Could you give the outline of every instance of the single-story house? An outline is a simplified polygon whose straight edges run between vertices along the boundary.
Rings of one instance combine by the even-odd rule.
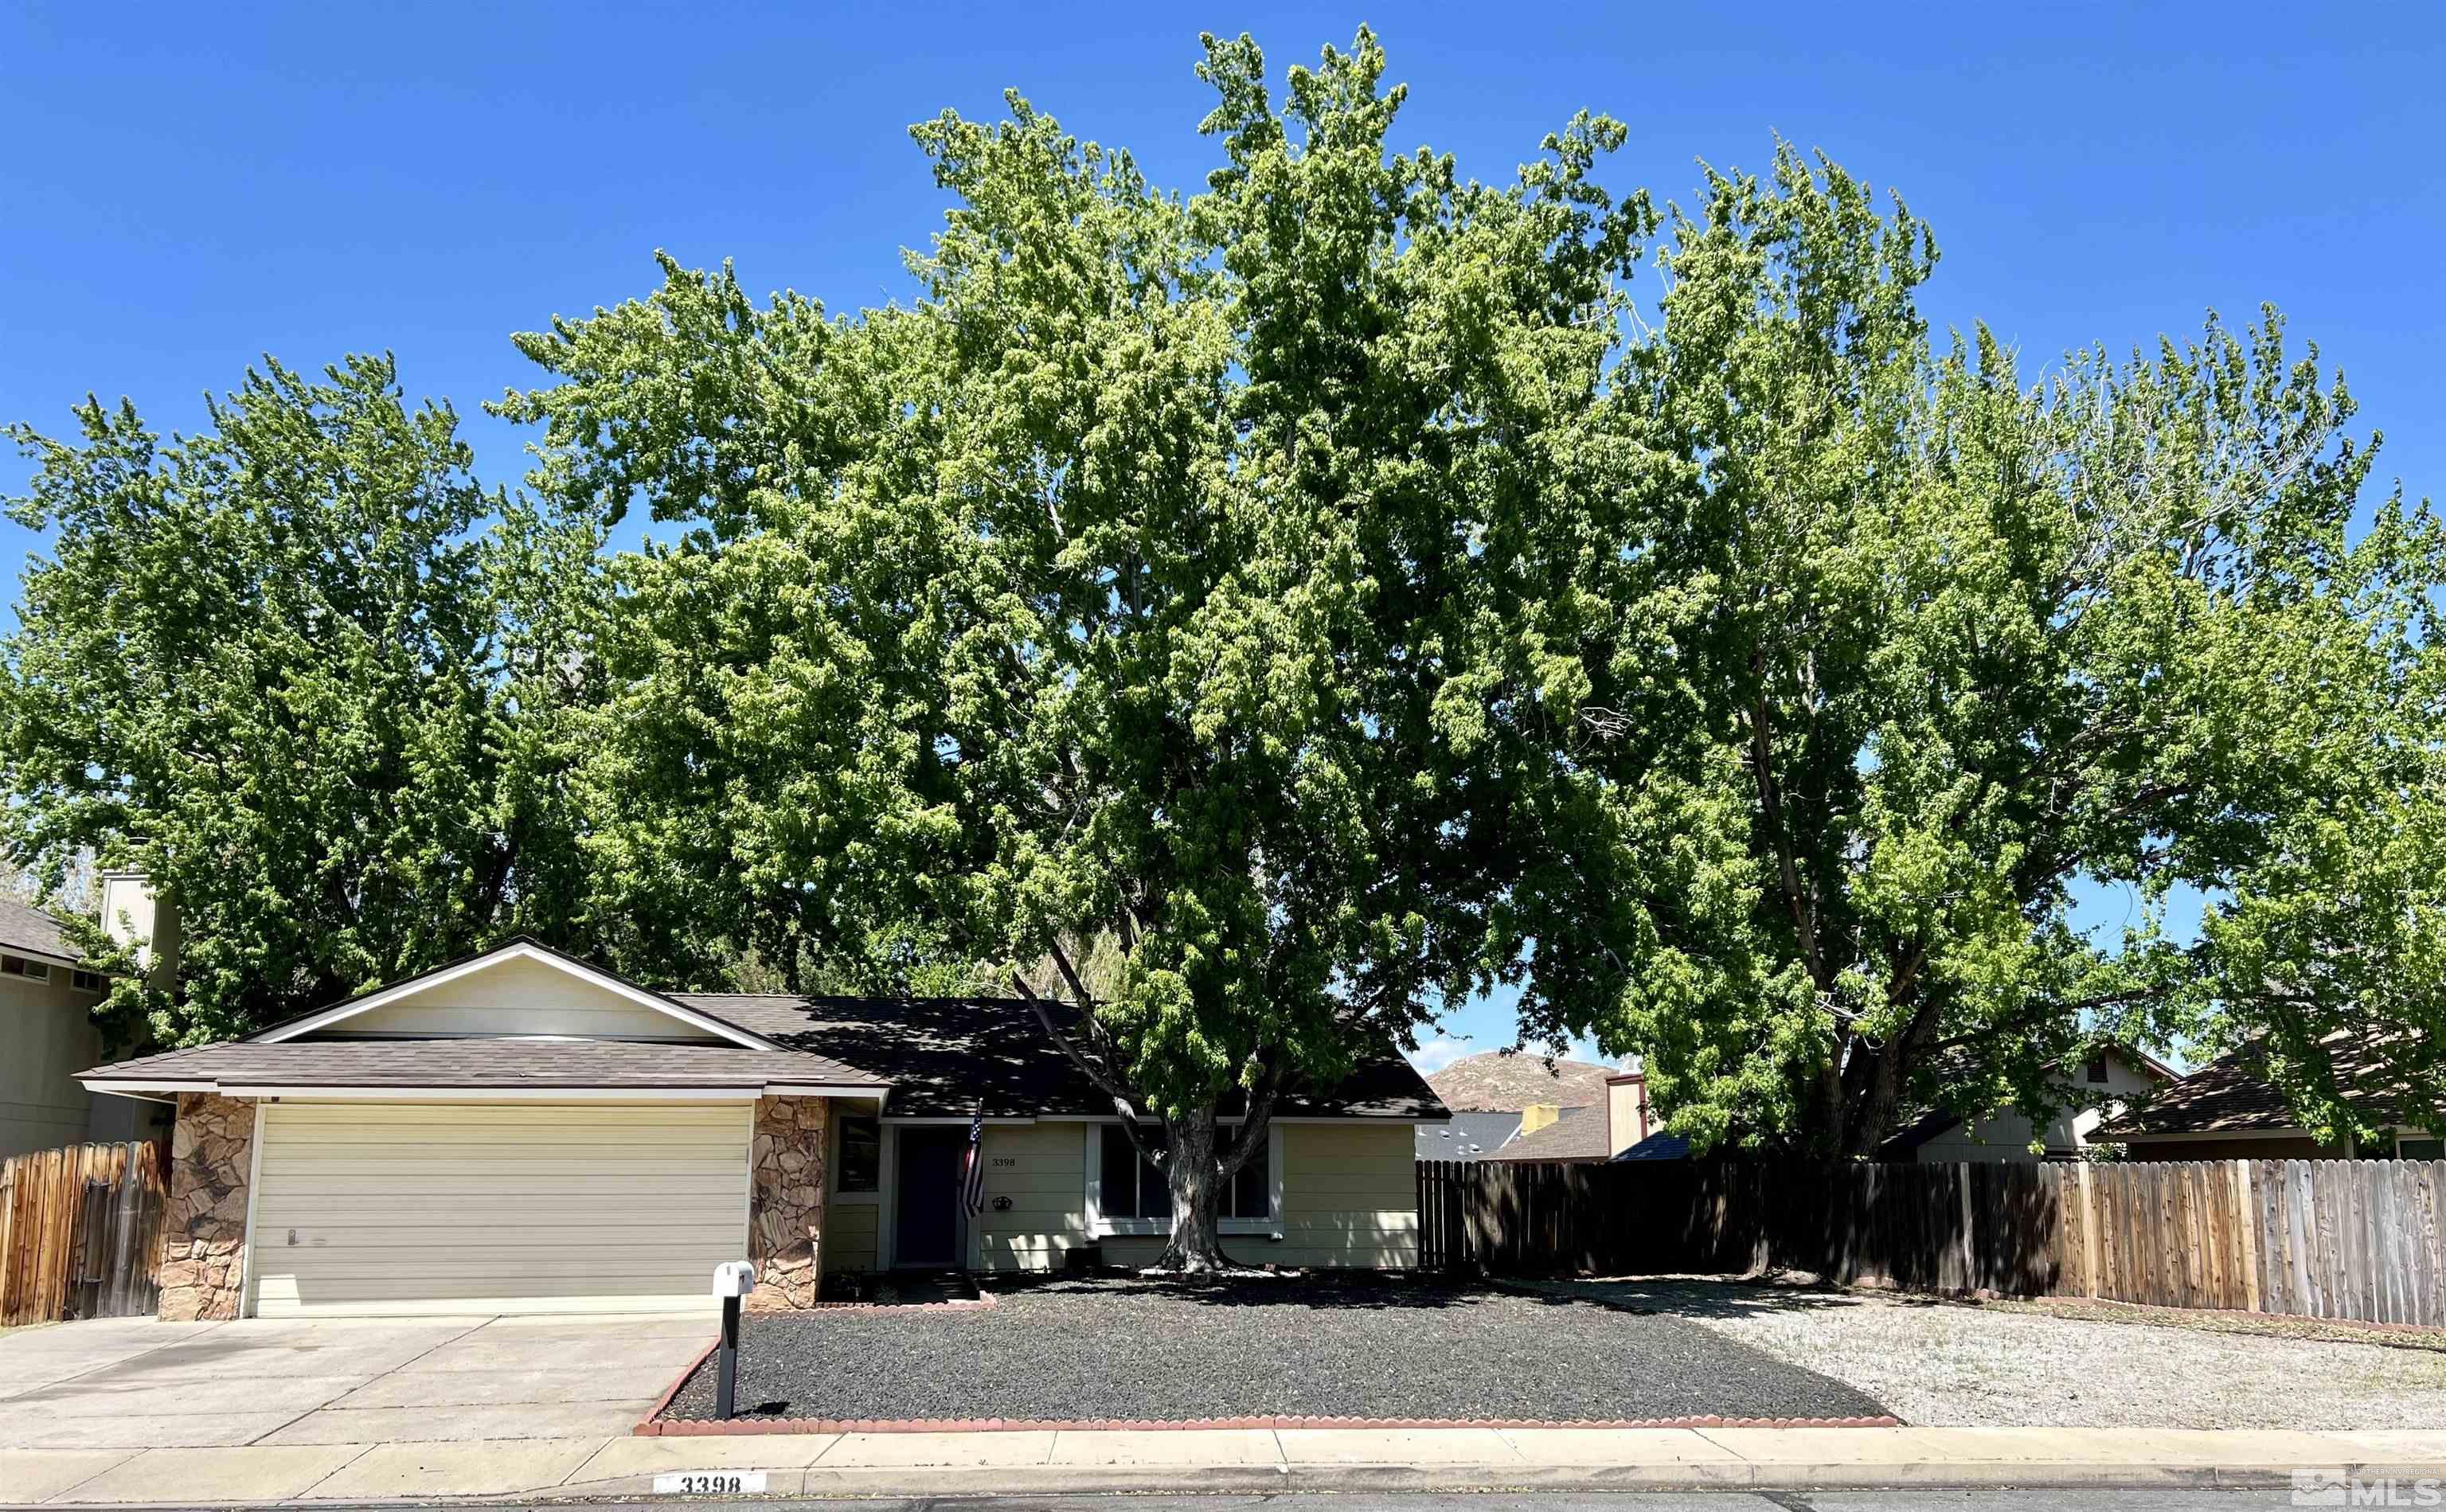
[[[2098,1130],[2095,1138],[2122,1143],[2127,1159],[2141,1161],[2371,1159],[2446,1160],[2446,1142],[2409,1121],[2413,1110],[2386,1089],[2383,1062],[2341,1034],[2330,1041],[2330,1053],[2341,1089],[2348,1100],[2376,1112],[2373,1122],[2396,1126],[2380,1145],[2356,1147],[2321,1143],[2297,1123],[2283,1094],[2264,1076],[2263,1048],[2255,1042],[2243,1045],[2206,1065]]]
[[[1549,1107],[1530,1110],[1517,1136],[1483,1158],[1500,1162],[1602,1162],[1615,1158],[1646,1139],[1651,1131],[1644,1071],[1610,1073],[1606,1079],[1605,1103],[1586,1107]]]
[[[2087,1054],[2079,1068],[2079,1085],[2062,1087],[2067,1096],[2105,1099],[2099,1106],[2064,1109],[2055,1114],[2044,1132],[2042,1155],[2030,1147],[2038,1141],[2032,1119],[2008,1106],[1984,1118],[1966,1120],[1949,1113],[1932,1113],[1918,1119],[1880,1147],[1880,1159],[1932,1163],[1985,1162],[2062,1162],[2082,1159],[2100,1137],[2098,1130],[2135,1102],[2154,1095],[2178,1078],[2174,1069],[2136,1049],[2115,1045]]]
[[[176,1101],[162,1317],[683,1311],[707,1308],[713,1266],[744,1257],[759,1267],[758,1307],[811,1306],[825,1274],[909,1268],[1041,1269],[1092,1247],[1110,1264],[1151,1261],[1168,1231],[1168,1193],[1122,1132],[1115,1106],[1051,1044],[1025,1005],[1010,1000],[861,999],[660,992],[522,938],[234,1041],[99,1067],[80,1078],[93,1091]],[[1413,1126],[1449,1114],[1390,1044],[1334,1088],[1290,1087],[1277,1100],[1267,1155],[1233,1182],[1221,1225],[1226,1252],[1248,1263],[1398,1268],[1418,1257]],[[982,1112],[983,1210],[970,1216],[960,1193],[972,1120]]]

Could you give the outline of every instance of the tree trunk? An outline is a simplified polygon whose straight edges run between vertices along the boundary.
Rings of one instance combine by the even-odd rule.
[[[1158,1269],[1195,1273],[1220,1271],[1230,1266],[1219,1245],[1218,1210],[1221,1188],[1215,1152],[1217,1126],[1214,1110],[1208,1107],[1167,1120],[1166,1175],[1172,1201],[1173,1226],[1169,1241],[1156,1262]]]

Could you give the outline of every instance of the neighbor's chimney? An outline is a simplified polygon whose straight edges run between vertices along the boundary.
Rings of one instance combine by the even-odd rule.
[[[109,938],[122,945],[135,944],[138,962],[144,968],[149,984],[159,990],[169,990],[175,977],[181,934],[175,905],[157,899],[144,872],[104,872],[101,877],[103,923]]]
[[[1607,1080],[1607,1108],[1609,1154],[1616,1155],[1646,1137],[1649,1131],[1644,1071],[1631,1071],[1609,1076]]]
[[[1559,1106],[1552,1104],[1533,1104],[1522,1108],[1518,1132],[1519,1136],[1526,1136],[1555,1123],[1560,1115]]]

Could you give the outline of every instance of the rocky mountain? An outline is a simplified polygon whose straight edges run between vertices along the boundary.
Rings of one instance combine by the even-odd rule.
[[[1512,1053],[1491,1051],[1464,1057],[1426,1079],[1435,1091],[1455,1111],[1515,1111],[1537,1103],[1577,1107],[1603,1104],[1606,1081],[1612,1068],[1567,1058],[1553,1062],[1551,1070],[1544,1057],[1533,1051]]]

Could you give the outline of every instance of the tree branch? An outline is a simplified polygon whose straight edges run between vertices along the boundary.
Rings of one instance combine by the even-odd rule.
[[[1057,940],[1048,945],[1049,954],[1057,969],[1069,987],[1082,1010],[1092,1011],[1092,996]]]
[[[1751,714],[1751,763],[1760,801],[1762,821],[1770,831],[1778,858],[1780,881],[1812,980],[1822,990],[1832,990],[1817,942],[1814,916],[1802,891],[1797,863],[1785,821],[1779,789],[1773,771],[1770,716],[1762,694],[1754,700]]]
[[[1283,1065],[1277,1057],[1266,1053],[1267,1068],[1251,1093],[1245,1116],[1231,1148],[1219,1157],[1217,1162],[1219,1174],[1226,1182],[1234,1178],[1255,1152],[1265,1147],[1265,1136],[1284,1076]]]
[[[1139,1154],[1160,1165],[1162,1158],[1160,1149],[1150,1149],[1140,1133],[1138,1114],[1134,1101],[1112,1072],[1082,1052],[1053,1018],[1049,1005],[1033,991],[1017,972],[1013,972],[1010,979],[1024,1000],[1028,1004],[1043,1030],[1060,1049],[1101,1090],[1113,1099],[1126,1135]]]

